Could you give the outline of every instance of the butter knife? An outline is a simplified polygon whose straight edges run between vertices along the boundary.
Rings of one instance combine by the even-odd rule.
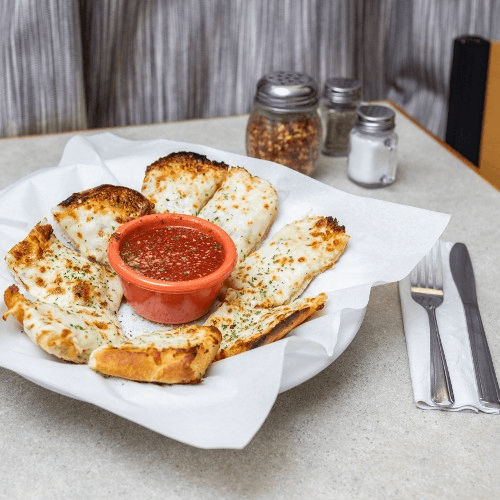
[[[463,304],[466,318],[473,361],[480,402],[486,407],[500,409],[500,391],[480,314],[477,300],[475,280],[472,264],[467,248],[463,243],[456,243],[452,248],[450,254],[450,264],[451,272]]]

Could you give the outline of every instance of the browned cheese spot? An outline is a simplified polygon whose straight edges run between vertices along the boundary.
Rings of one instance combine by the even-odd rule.
[[[73,292],[74,296],[78,299],[82,299],[86,302],[89,302],[91,298],[91,292],[90,288],[88,284],[80,280],[76,282],[78,283],[73,286]]]
[[[103,322],[95,322],[94,324],[96,328],[98,328],[100,330],[107,330],[109,329],[109,325],[107,323]]]
[[[64,328],[61,333],[61,338],[64,339],[69,336],[72,335],[72,331],[70,329]]]

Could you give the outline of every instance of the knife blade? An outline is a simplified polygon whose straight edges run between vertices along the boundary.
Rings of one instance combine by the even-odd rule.
[[[475,373],[480,402],[486,407],[493,408],[500,408],[500,391],[484,328],[482,322],[478,305],[474,272],[469,253],[464,243],[455,243],[452,248],[450,254],[450,266],[452,275],[463,304],[467,325]]]

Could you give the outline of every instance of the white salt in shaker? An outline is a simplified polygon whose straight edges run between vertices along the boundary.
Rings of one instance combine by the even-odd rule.
[[[350,136],[350,144],[348,158],[348,177],[355,183],[364,187],[373,188],[386,186],[391,184],[396,180],[397,162],[397,146],[398,138],[395,132],[395,112],[389,107],[377,105],[363,105],[358,108],[355,124]]]

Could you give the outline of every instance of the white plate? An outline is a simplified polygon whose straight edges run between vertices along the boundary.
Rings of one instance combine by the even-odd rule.
[[[292,388],[316,375],[340,356],[355,336],[363,319],[372,284],[401,280],[441,234],[449,219],[445,215],[346,194],[279,165],[197,145],[163,140],[151,141],[129,141],[108,133],[84,137],[76,136],[67,144],[60,166],[41,170],[0,191],[0,252],[4,254],[27,234],[32,227],[45,216],[50,218],[50,209],[73,193],[105,183],[124,185],[139,190],[146,166],[160,157],[175,151],[189,150],[204,154],[212,159],[247,168],[252,173],[268,179],[277,189],[280,202],[279,212],[269,236],[290,221],[315,214],[336,216],[351,236],[347,250],[335,267],[314,279],[304,294],[310,297],[324,291],[330,295],[326,307],[311,320],[300,326],[286,339],[213,364],[202,384],[195,386],[159,386],[103,377],[82,366],[62,362],[48,355],[29,341],[12,318],[0,325],[0,365],[12,370],[37,384],[70,397],[92,403],[165,435],[192,445],[207,448],[240,448],[246,445],[265,420],[278,393]],[[3,261],[0,266],[0,285],[5,290],[14,281]]]

